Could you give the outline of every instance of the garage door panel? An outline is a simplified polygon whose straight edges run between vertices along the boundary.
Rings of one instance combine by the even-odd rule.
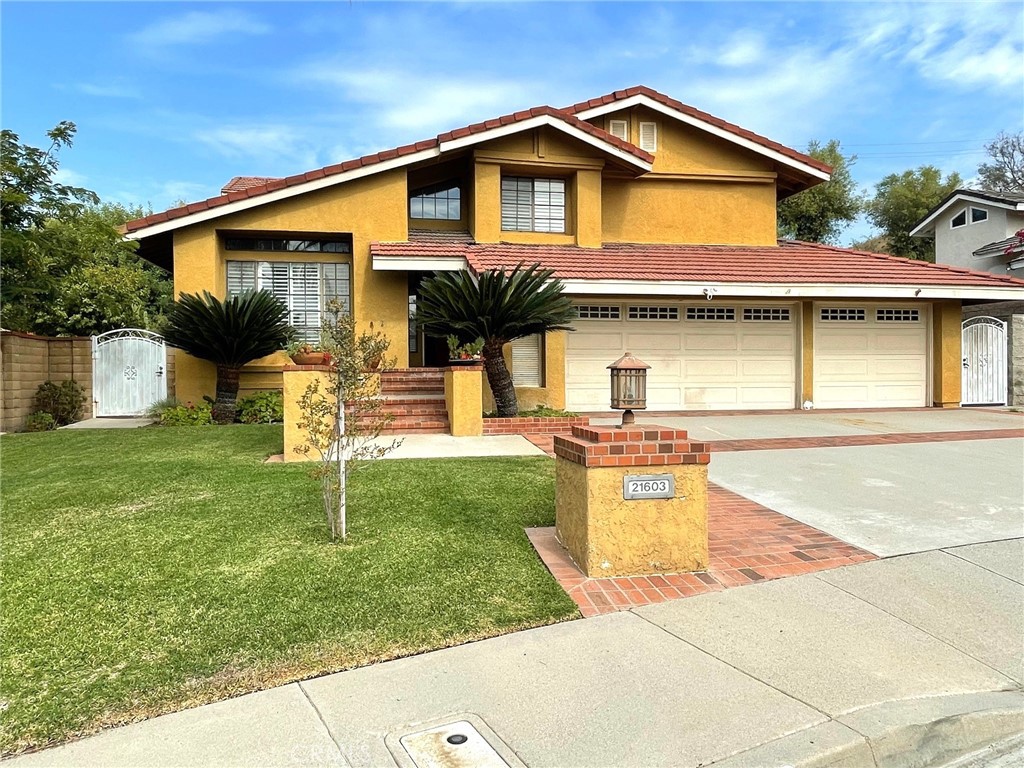
[[[847,354],[859,352],[867,352],[872,346],[868,333],[864,331],[856,331],[841,329],[830,328],[821,331],[815,339],[815,353],[830,353]]]
[[[741,405],[753,408],[776,408],[778,403],[783,401],[791,403],[795,401],[795,388],[789,384],[785,386],[762,386],[744,387],[742,391]]]
[[[723,378],[736,379],[739,365],[737,360],[708,360],[687,360],[684,364],[684,379],[689,382],[698,382]]]
[[[567,349],[575,351],[598,350],[605,352],[623,348],[623,338],[621,332],[594,332],[589,330],[585,332],[575,332],[567,334]]]
[[[917,357],[897,357],[877,360],[874,366],[874,373],[879,376],[891,376],[924,378],[927,372],[924,358]]]
[[[878,383],[872,388],[875,399],[886,402],[894,407],[908,407],[913,406],[926,396],[925,387],[909,384],[894,384]]]
[[[859,376],[867,376],[870,369],[870,364],[868,360],[863,358],[848,359],[838,358],[831,359],[819,359],[815,365],[815,373],[823,379],[840,377]]]
[[[672,335],[662,334],[628,333],[626,337],[626,348],[636,354],[636,350],[652,351],[656,353],[671,352],[678,353],[682,347],[681,339],[678,333]],[[650,362],[645,358],[641,357],[646,362]]]
[[[738,351],[738,341],[737,336],[721,333],[702,335],[692,332],[684,332],[684,350],[688,352],[717,351]]]
[[[681,390],[678,383],[671,386],[659,387],[654,387],[648,386],[647,393],[647,401],[649,409],[677,409],[681,407]]]
[[[793,333],[791,329],[788,335],[774,334],[745,334],[740,338],[739,351],[766,352],[777,352],[781,354],[792,355],[795,346]]]
[[[792,359],[762,359],[758,360],[741,360],[740,371],[744,379],[766,379],[771,380],[784,379],[788,381],[793,381],[795,369]]]
[[[738,402],[737,388],[733,386],[721,387],[689,387],[685,388],[685,402],[688,407],[727,408],[737,406]]]
[[[875,338],[874,349],[881,353],[919,353],[921,345],[921,332],[896,333],[888,332],[882,333]]]

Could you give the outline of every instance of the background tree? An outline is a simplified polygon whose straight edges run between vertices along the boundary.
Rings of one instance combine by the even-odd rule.
[[[494,398],[499,417],[515,417],[518,413],[518,404],[513,382],[502,352],[503,346],[516,339],[555,330],[573,330],[569,324],[576,316],[571,302],[563,293],[563,283],[551,279],[554,271],[542,269],[537,264],[526,267],[522,263],[509,273],[499,269],[483,271],[478,277],[464,271],[439,273],[421,284],[416,320],[426,333],[439,337],[454,334],[464,343],[484,339],[483,359],[489,385]]]
[[[978,185],[983,189],[1004,193],[1024,193],[1024,133],[1009,134],[1002,132],[985,148],[992,162],[981,164],[978,169]]]
[[[71,147],[75,131],[74,123],[62,122],[47,134],[52,144],[45,150],[22,144],[17,134],[7,130],[2,131],[0,202],[2,229],[0,236],[0,297],[3,327],[52,335],[92,335],[121,326],[153,328],[171,297],[171,284],[166,273],[135,256],[136,243],[124,240],[116,227],[131,219],[146,215],[144,209],[99,203],[94,192],[56,182],[59,149]]]
[[[823,146],[816,140],[809,141],[806,154],[830,165],[833,169],[830,181],[819,184],[784,200],[778,205],[777,218],[779,237],[807,241],[835,244],[844,227],[853,222],[863,209],[863,201],[849,168],[857,161],[855,155],[846,156],[842,153],[839,141],[834,139]]]
[[[267,291],[248,292],[222,301],[204,290],[204,294],[183,294],[169,309],[164,336],[167,344],[200,359],[216,364],[216,397],[212,410],[213,420],[218,423],[230,423],[234,421],[241,368],[246,364],[284,348],[293,333],[287,322],[288,312],[284,304]]]
[[[963,184],[960,177],[955,171],[942,179],[942,172],[934,166],[923,166],[915,170],[908,170],[900,174],[891,174],[883,178],[876,186],[874,197],[867,204],[868,217],[886,239],[891,254],[919,260],[934,261],[934,240],[927,238],[911,238],[908,233],[925,215],[948,195]]]
[[[862,240],[852,242],[849,248],[876,253],[887,254],[891,253],[889,242],[885,235],[876,235],[867,237]]]

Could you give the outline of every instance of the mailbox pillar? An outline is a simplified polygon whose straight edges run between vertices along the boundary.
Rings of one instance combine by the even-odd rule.
[[[555,436],[554,445],[556,457],[556,537],[588,578],[702,571],[708,568],[708,513],[707,468],[710,458],[707,443],[690,442],[686,431],[653,425],[633,425],[629,427],[574,426],[571,436]]]

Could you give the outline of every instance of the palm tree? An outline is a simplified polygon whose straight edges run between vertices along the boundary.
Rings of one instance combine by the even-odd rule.
[[[222,301],[205,290],[202,295],[184,294],[173,304],[168,315],[164,336],[166,343],[197,358],[210,361],[216,365],[216,399],[212,409],[213,420],[219,423],[229,423],[234,420],[241,368],[247,363],[284,348],[291,338],[291,329],[287,322],[288,311],[284,304],[267,291],[251,291]]]
[[[457,335],[463,343],[483,338],[483,361],[499,417],[512,417],[518,414],[518,405],[513,382],[502,353],[503,346],[516,339],[553,330],[573,330],[568,324],[576,317],[569,299],[562,294],[564,284],[551,278],[554,270],[542,269],[538,263],[526,268],[521,262],[510,272],[499,269],[485,271],[476,276],[464,271],[439,273],[421,283],[417,308],[417,324],[432,336]]]

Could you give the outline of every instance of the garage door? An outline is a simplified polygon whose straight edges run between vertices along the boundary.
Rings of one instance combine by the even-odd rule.
[[[836,305],[818,304],[815,308],[814,357],[814,403],[817,408],[906,407],[926,406],[927,398],[928,319],[926,310],[919,307],[894,305]]]
[[[635,304],[626,302],[577,305],[579,318],[574,324],[576,331],[568,334],[566,368],[567,409],[582,411],[608,410],[609,404],[609,373],[607,366],[628,350],[648,364],[648,410],[794,408],[796,395],[796,310],[790,305],[723,305],[718,303],[670,304]]]

